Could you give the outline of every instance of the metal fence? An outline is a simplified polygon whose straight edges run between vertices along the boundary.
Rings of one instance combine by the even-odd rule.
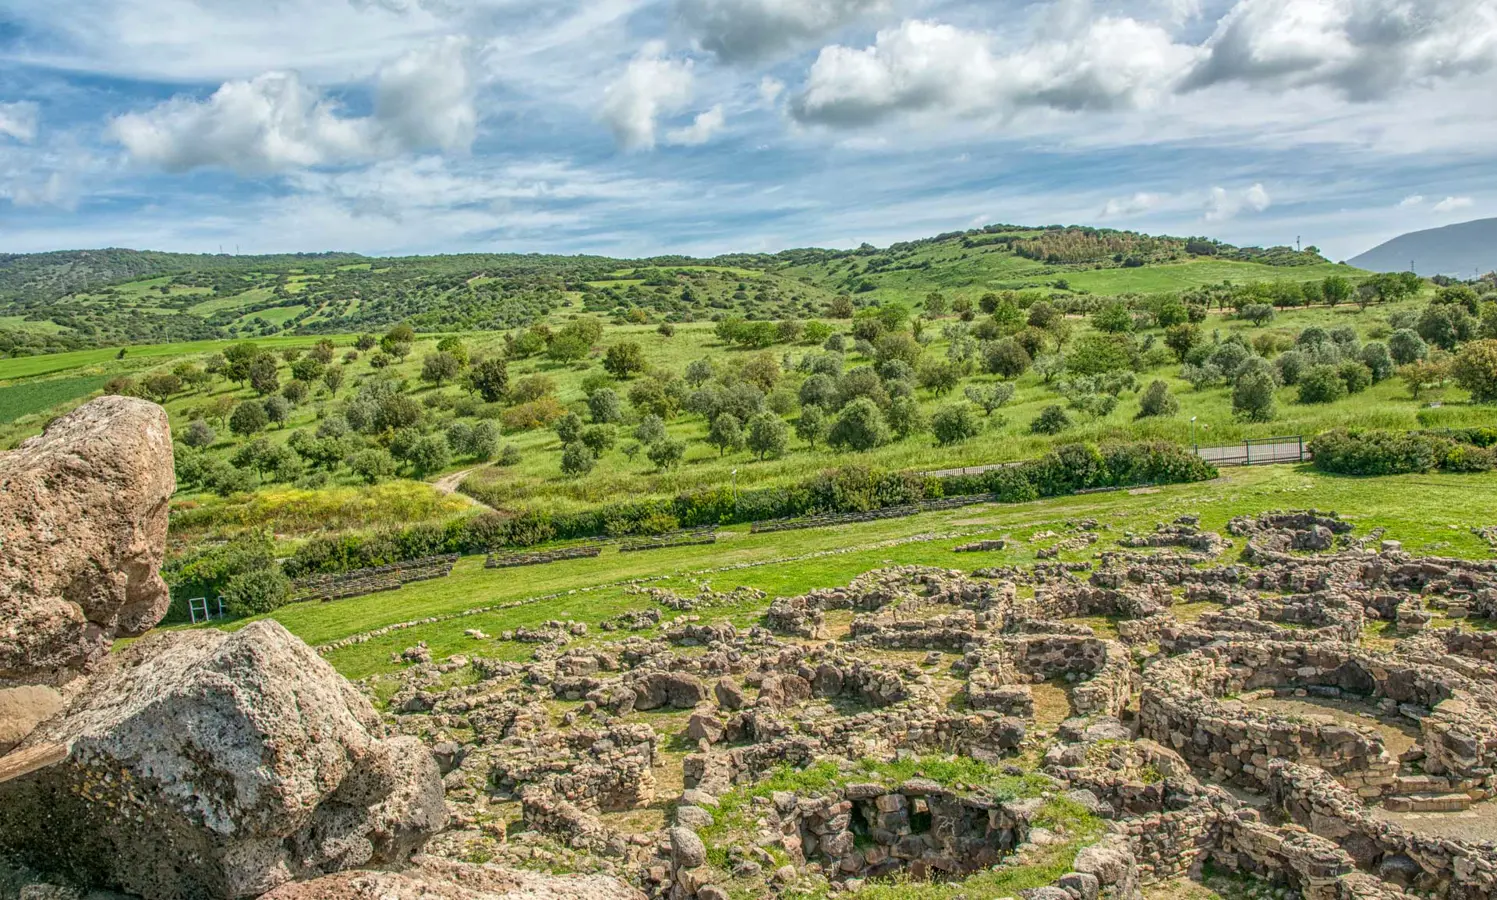
[[[1201,458],[1219,467],[1226,467],[1283,464],[1306,462],[1312,458],[1303,436],[1296,435],[1244,441],[1236,444],[1210,447],[1198,447],[1194,450]]]

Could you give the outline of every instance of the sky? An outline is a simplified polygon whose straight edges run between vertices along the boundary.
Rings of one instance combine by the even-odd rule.
[[[1220,239],[1242,245],[1311,244],[1342,260],[1404,232],[1497,215],[1497,0],[336,0],[6,0],[0,11],[0,253],[115,246],[190,252],[352,251],[379,255],[478,251],[696,255],[890,243],[991,224],[1078,224]]]

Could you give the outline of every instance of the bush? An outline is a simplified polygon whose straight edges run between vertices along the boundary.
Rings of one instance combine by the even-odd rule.
[[[252,616],[271,612],[281,607],[289,600],[291,592],[291,580],[278,568],[273,565],[247,571],[235,576],[225,585],[222,595],[226,609],[235,616]]]
[[[1254,371],[1247,374],[1236,382],[1233,389],[1233,410],[1235,415],[1249,422],[1268,422],[1275,416],[1276,394],[1276,382],[1272,376],[1262,371]]]
[[[652,444],[648,449],[646,454],[650,461],[663,471],[678,466],[684,457],[686,450],[686,443],[678,439],[673,439],[666,437]]]
[[[1348,393],[1348,388],[1337,367],[1329,365],[1317,365],[1312,367],[1303,374],[1298,386],[1298,401],[1305,404],[1315,404],[1332,403],[1345,398]]]
[[[550,426],[568,413],[555,397],[546,396],[532,402],[518,404],[502,411],[501,418],[504,428],[510,431],[527,431]]]
[[[889,442],[890,430],[882,412],[874,402],[866,397],[859,397],[843,408],[828,436],[828,443],[835,448],[867,451]]]
[[[1487,339],[1468,343],[1461,347],[1453,360],[1451,372],[1457,383],[1471,393],[1473,401],[1477,403],[1497,403],[1497,340]]]
[[[944,407],[933,414],[931,421],[931,429],[940,446],[948,446],[974,437],[982,432],[982,423],[971,406],[964,404],[956,404]]]
[[[1009,379],[1014,379],[1024,374],[1032,365],[1031,354],[1015,340],[1007,339],[994,343],[988,347],[985,354],[985,364],[988,372]]]
[[[190,447],[199,449],[211,446],[217,439],[216,433],[204,420],[198,419],[190,422],[181,439],[183,443]]]
[[[1373,376],[1371,370],[1361,362],[1349,360],[1338,366],[1338,372],[1349,394],[1358,394],[1370,387],[1373,381]]]
[[[1410,329],[1401,329],[1394,332],[1388,339],[1388,348],[1396,364],[1400,366],[1409,364],[1428,358],[1428,347],[1426,343],[1417,333]]]
[[[1384,431],[1353,431],[1339,429],[1321,434],[1312,440],[1309,446],[1316,467],[1327,472],[1350,475],[1375,476],[1429,472],[1437,468],[1440,460],[1435,443],[1428,437],[1419,433]]]
[[[1138,418],[1157,417],[1167,417],[1176,415],[1180,408],[1179,402],[1169,390],[1168,384],[1162,380],[1155,380],[1148,387],[1141,398]]]
[[[771,457],[778,457],[784,453],[789,441],[789,429],[785,422],[771,412],[765,412],[757,415],[748,422],[747,448],[761,460]]]
[[[590,448],[579,441],[574,441],[566,444],[563,450],[560,463],[562,473],[571,477],[581,477],[591,472],[595,465],[597,460]]]
[[[1052,405],[1045,408],[1037,418],[1031,422],[1030,429],[1031,433],[1038,435],[1056,435],[1071,427],[1072,423],[1069,417],[1063,408],[1057,405]]]

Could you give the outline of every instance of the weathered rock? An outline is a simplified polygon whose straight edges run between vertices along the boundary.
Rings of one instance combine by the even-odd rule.
[[[104,397],[57,420],[43,434],[0,456],[0,629],[0,688],[22,683],[59,683],[70,679],[106,654],[114,637],[140,635],[162,619],[170,598],[158,571],[164,555],[169,500],[175,489],[172,447],[166,412],[152,403],[123,397]]]
[[[255,896],[289,881],[365,866],[402,863],[447,821],[440,777],[432,755],[414,738],[379,739],[383,726],[366,700],[313,651],[275,622],[259,622],[233,634],[211,631],[173,633],[146,639],[107,660],[72,706],[37,729],[17,752],[52,746],[65,754],[61,761],[0,785],[0,848],[42,872],[64,872],[86,884],[128,891],[146,898],[185,897],[228,898]]]
[[[52,687],[41,685],[23,685],[9,689],[0,689],[0,756],[4,755],[17,745],[42,722],[58,713],[65,703],[62,695]]]
[[[691,829],[678,826],[669,830],[672,860],[677,869],[693,868],[703,865],[706,861],[706,849],[700,837]]]
[[[263,896],[263,900],[643,900],[644,895],[611,877],[592,875],[554,876],[491,865],[475,865],[419,856],[412,867],[400,872],[349,872],[325,876],[305,883],[285,885]]]
[[[721,708],[731,711],[742,709],[746,704],[746,697],[742,688],[735,682],[726,678],[719,680],[715,686],[714,691],[717,701]]]

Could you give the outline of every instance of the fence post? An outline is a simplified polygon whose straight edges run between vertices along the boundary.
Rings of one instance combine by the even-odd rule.
[[[1244,440],[1245,456],[1245,465],[1250,466],[1252,465],[1251,452],[1251,440]]]
[[[1303,434],[1298,436],[1299,450],[1299,461],[1303,463],[1305,456]]]

